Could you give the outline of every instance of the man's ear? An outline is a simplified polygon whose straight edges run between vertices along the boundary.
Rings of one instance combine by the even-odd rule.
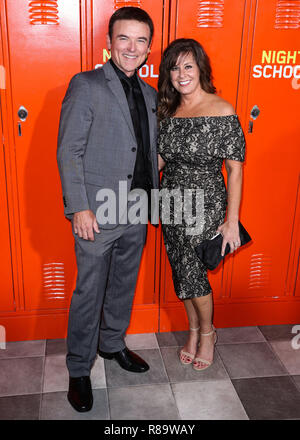
[[[111,41],[109,35],[110,34],[106,34],[106,44],[108,49],[110,50],[111,48]]]

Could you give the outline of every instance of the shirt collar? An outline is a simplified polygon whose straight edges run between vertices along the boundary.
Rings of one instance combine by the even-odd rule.
[[[111,58],[110,60],[109,60],[116,73],[120,80],[124,80],[133,84],[136,81],[137,77],[137,71],[130,77],[127,76],[123,71],[119,69],[113,61]]]

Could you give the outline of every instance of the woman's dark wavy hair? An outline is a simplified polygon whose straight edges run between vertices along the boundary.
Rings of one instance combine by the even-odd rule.
[[[161,121],[163,119],[174,115],[180,103],[180,93],[173,88],[170,77],[170,70],[176,65],[179,55],[191,53],[193,56],[200,72],[200,82],[202,89],[208,93],[216,94],[216,89],[213,84],[212,72],[209,58],[200,43],[193,39],[180,38],[175,40],[165,49],[159,69],[158,91],[158,120]]]

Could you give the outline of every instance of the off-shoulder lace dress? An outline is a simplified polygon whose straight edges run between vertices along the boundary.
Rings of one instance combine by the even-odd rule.
[[[223,223],[225,218],[227,202],[227,194],[223,176],[221,169],[224,159],[229,159],[244,162],[245,146],[244,136],[237,115],[227,116],[208,116],[185,118],[165,118],[160,124],[158,151],[166,163],[161,183],[161,190],[165,190],[165,195],[160,191],[161,201],[160,212],[165,246],[172,270],[175,292],[180,299],[188,299],[209,294],[212,290],[207,277],[207,270],[197,257],[194,248],[203,240],[214,236],[219,225]],[[173,190],[174,197],[168,198],[166,194]],[[194,229],[191,222],[197,215],[197,220],[194,224]]]

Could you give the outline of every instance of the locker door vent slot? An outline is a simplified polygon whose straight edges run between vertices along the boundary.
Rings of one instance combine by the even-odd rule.
[[[281,0],[277,0],[276,12],[275,21],[275,29],[300,29],[300,0],[291,0],[287,1]]]
[[[141,7],[141,0],[114,0],[114,8],[117,9],[122,8],[120,7],[130,6],[137,7]]]
[[[49,300],[60,299],[65,299],[65,278],[64,263],[49,263],[43,265],[43,290],[45,299]]]
[[[271,264],[271,256],[267,256],[263,254],[253,254],[251,257],[250,267],[249,280],[248,288],[251,290],[264,289],[270,284]]]
[[[58,0],[44,0],[38,1],[29,1],[29,17],[31,25],[59,25],[58,4]]]
[[[203,28],[218,28],[223,27],[224,9],[224,0],[198,0],[197,24],[197,27]]]

